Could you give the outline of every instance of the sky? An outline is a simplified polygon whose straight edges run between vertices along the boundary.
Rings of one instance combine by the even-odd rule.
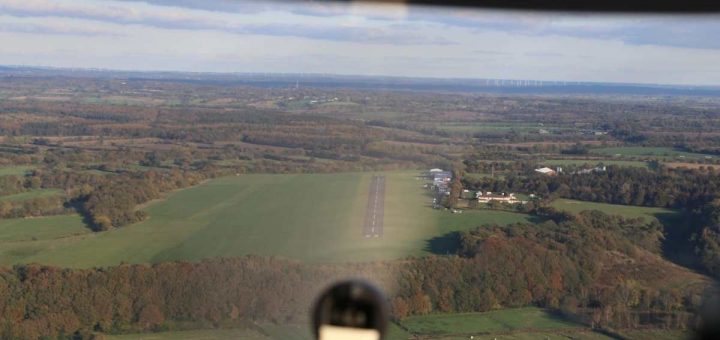
[[[288,2],[154,0],[143,1],[53,0],[0,0],[0,65],[12,65],[152,71],[308,73],[421,77],[514,79],[704,85],[720,85],[720,15],[693,16],[581,14],[453,9],[298,1]]]

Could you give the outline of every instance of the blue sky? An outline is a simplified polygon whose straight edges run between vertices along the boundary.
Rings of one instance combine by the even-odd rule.
[[[484,11],[461,9],[409,8],[403,6],[351,5],[305,2],[288,3],[280,2],[156,0],[145,1],[31,0],[0,0],[0,64],[138,70],[166,70],[212,72],[267,72],[413,76],[451,78],[489,78],[720,85],[720,16],[644,16]]]

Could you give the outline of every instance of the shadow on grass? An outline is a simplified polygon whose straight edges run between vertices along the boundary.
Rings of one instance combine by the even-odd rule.
[[[65,203],[65,208],[70,208],[74,210],[82,216],[82,221],[88,229],[94,232],[97,231],[95,227],[91,217],[88,211],[84,208],[83,201],[79,199],[74,199],[70,201]]]
[[[694,227],[700,224],[691,214],[684,212],[668,213],[658,213],[654,215],[663,226],[663,230],[665,237],[662,243],[662,253],[665,258],[679,265],[699,271],[703,271],[698,256],[694,253],[695,244],[690,240],[692,233],[696,231]]]
[[[545,216],[532,215],[528,215],[528,221],[531,223],[535,224],[539,224],[548,220],[549,220],[549,218]]]
[[[458,255],[461,247],[461,231],[454,231],[443,235],[434,237],[426,241],[426,244],[424,250],[433,254],[440,255]],[[543,216],[527,215],[528,223],[537,225],[548,220],[549,218]],[[492,224],[484,224],[477,228],[485,228],[490,226]],[[509,211],[507,212],[518,214],[523,214],[513,211]]]
[[[426,242],[425,251],[435,254],[440,255],[452,255],[457,254],[460,247],[460,232],[452,232],[441,236],[434,237],[430,239]]]

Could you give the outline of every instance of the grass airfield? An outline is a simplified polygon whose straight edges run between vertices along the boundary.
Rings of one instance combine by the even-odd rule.
[[[82,232],[82,221],[76,217],[61,216],[42,218],[32,222],[33,228],[53,235],[32,239],[15,236],[13,241],[4,241],[8,234],[22,234],[19,228],[9,224],[27,224],[26,220],[0,220],[0,264],[38,263],[69,267],[88,267],[116,265],[120,263],[150,263],[172,260],[196,260],[219,256],[272,255],[312,262],[373,261],[425,255],[434,252],[443,254],[442,241],[434,242],[451,232],[473,228],[488,223],[505,224],[532,220],[528,215],[498,211],[467,211],[462,214],[452,214],[443,210],[435,210],[430,207],[431,199],[423,187],[424,181],[416,178],[416,172],[387,172],[386,188],[384,234],[382,238],[366,238],[362,230],[371,173],[273,175],[257,174],[221,178],[193,187],[171,193],[164,199],[145,206],[150,218],[142,222],[102,233]]]

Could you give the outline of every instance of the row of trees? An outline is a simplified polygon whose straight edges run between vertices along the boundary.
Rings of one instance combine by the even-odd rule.
[[[720,278],[720,199],[716,199],[703,206],[700,210],[695,212],[696,220],[698,224],[694,226],[694,231],[691,236],[691,240],[695,246],[695,251],[702,266],[711,274],[717,278]]]
[[[709,170],[702,171],[693,169],[664,169],[653,171],[642,168],[613,166],[608,166],[606,171],[599,171],[583,174],[561,174],[553,177],[536,175],[522,176],[524,177],[510,175],[503,179],[487,178],[464,178],[465,187],[477,190],[504,192],[524,192],[535,193],[545,197],[563,197],[587,201],[631,205],[665,207],[685,209],[699,208],[705,203],[711,201],[720,190],[720,172]]]
[[[41,184],[39,180],[31,177],[12,175],[7,175],[3,176],[0,176],[0,196],[10,195],[26,191],[31,189],[35,189],[40,188]]]
[[[58,195],[56,196],[40,197],[17,201],[12,201],[6,200],[0,201],[0,218],[10,218],[33,217],[53,215],[68,213],[73,211],[73,209],[67,205],[66,199],[62,196]]]

